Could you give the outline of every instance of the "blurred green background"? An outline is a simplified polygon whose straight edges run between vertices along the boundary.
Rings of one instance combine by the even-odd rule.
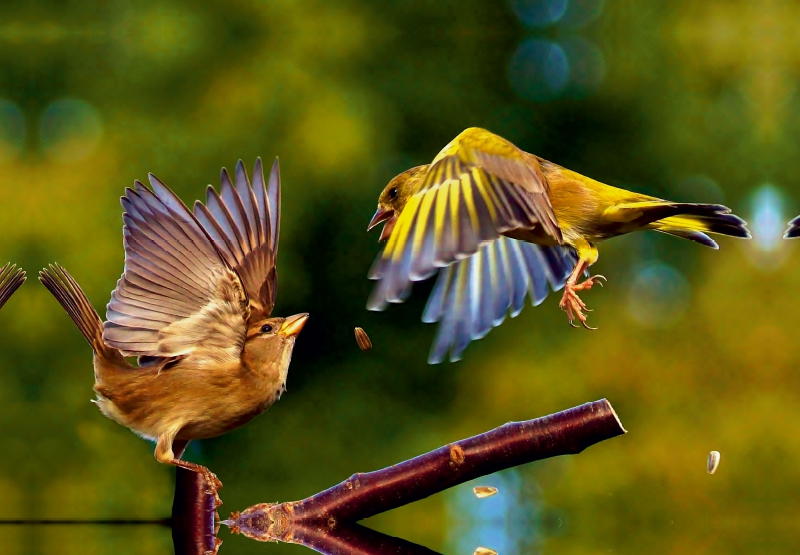
[[[797,553],[800,549],[800,392],[796,245],[779,240],[786,222],[794,214],[800,114],[797,85],[800,62],[800,4],[788,1],[700,0],[663,1],[601,0],[326,0],[12,1],[0,3],[0,259],[21,263],[30,279],[0,313],[0,518],[110,518],[167,516],[175,471],[154,461],[153,446],[102,416],[93,404],[90,348],[35,276],[46,263],[57,261],[69,269],[101,312],[123,268],[120,194],[152,170],[189,203],[200,197],[222,167],[279,155],[284,183],[277,313],[311,312],[311,320],[298,340],[285,397],[263,416],[234,434],[193,445],[186,457],[210,466],[224,482],[222,515],[258,502],[299,500],[356,473],[376,469],[512,420],[529,419],[607,396],[630,433],[575,456],[536,463],[480,481],[501,486],[500,495],[478,502],[467,485],[371,520],[366,524],[447,553],[470,553],[479,544],[510,553]],[[469,347],[462,362],[429,367],[425,362],[435,328],[419,321],[430,284],[417,285],[411,300],[384,313],[367,313],[368,269],[379,248],[376,232],[364,232],[380,191],[397,172],[429,161],[455,135],[468,126],[484,126],[536,154],[605,182],[681,201],[723,202],[750,222],[755,241],[720,240],[720,252],[654,233],[633,234],[601,245],[597,271],[609,277],[609,286],[585,294],[597,332],[571,329],[552,296]],[[167,554],[172,551],[168,529],[3,528],[5,554]],[[222,554],[305,551],[297,546],[260,545],[222,530]],[[363,354],[353,339],[354,325],[366,328],[376,348]],[[705,474],[706,455],[714,448],[723,454],[717,475]]]

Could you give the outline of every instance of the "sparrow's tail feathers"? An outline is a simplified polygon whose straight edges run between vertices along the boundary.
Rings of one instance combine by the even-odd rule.
[[[58,301],[79,329],[96,354],[107,354],[110,350],[104,343],[102,337],[103,328],[101,319],[80,287],[68,272],[57,263],[40,271],[39,279],[42,283]]]
[[[22,284],[27,279],[24,271],[12,264],[7,263],[0,268],[0,308]]]

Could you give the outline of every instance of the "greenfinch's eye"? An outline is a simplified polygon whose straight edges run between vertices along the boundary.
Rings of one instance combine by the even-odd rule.
[[[273,329],[273,327],[269,324],[264,324],[261,328],[261,333],[270,333]]]
[[[397,198],[398,190],[395,186],[388,191],[388,195],[389,199],[393,200]]]

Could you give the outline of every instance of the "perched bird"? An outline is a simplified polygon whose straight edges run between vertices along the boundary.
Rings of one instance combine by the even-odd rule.
[[[25,272],[21,269],[9,263],[7,263],[0,268],[0,308],[4,305],[17,289],[25,282],[26,278]]]
[[[789,227],[785,233],[784,238],[787,239],[796,238],[800,237],[800,216],[797,216],[788,223]]]
[[[279,166],[276,159],[266,187],[260,158],[256,163],[251,187],[242,162],[237,163],[234,186],[226,170],[222,170],[220,195],[209,185],[206,204],[195,202],[193,214],[155,175],[148,175],[152,191],[139,182],[122,197],[125,268],[107,308],[107,319],[104,324],[75,280],[58,264],[42,271],[39,278],[67,312],[94,350],[96,404],[107,417],[156,442],[155,456],[158,461],[201,473],[214,495],[222,483],[207,468],[180,458],[190,440],[219,436],[246,423],[269,408],[283,393],[295,340],[309,316],[301,313],[287,318],[271,317],[277,289],[276,258],[278,245],[280,198]],[[138,356],[138,367],[127,363],[127,356]]]
[[[389,240],[370,271],[370,278],[379,281],[367,305],[370,310],[383,310],[388,304],[401,302],[407,297],[412,283],[440,273],[423,315],[423,322],[442,321],[428,361],[436,364],[451,350],[450,360],[459,360],[469,341],[480,338],[502,322],[510,308],[512,317],[521,312],[527,294],[535,305],[543,301],[550,289],[565,288],[560,303],[573,327],[576,319],[587,329],[586,306],[577,294],[606,279],[602,276],[592,276],[579,283],[579,279],[598,258],[597,241],[643,229],[653,229],[718,249],[706,232],[745,238],[750,236],[744,221],[723,205],[677,203],[609,186],[523,151],[502,137],[480,128],[468,128],[442,149],[431,164],[414,167],[394,177],[382,192],[368,230],[385,221],[380,240]]]

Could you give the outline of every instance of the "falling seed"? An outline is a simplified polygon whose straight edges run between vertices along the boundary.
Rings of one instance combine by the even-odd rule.
[[[367,351],[372,348],[372,344],[367,334],[364,329],[360,327],[355,327],[355,337],[358,345],[362,351]]]
[[[475,549],[473,555],[498,555],[496,551],[492,549],[480,546]]]
[[[720,453],[717,451],[711,451],[709,454],[707,464],[707,470],[709,474],[714,474],[719,466],[720,458]]]
[[[498,492],[498,488],[487,486],[477,486],[473,488],[474,495],[480,499],[493,496]]]

